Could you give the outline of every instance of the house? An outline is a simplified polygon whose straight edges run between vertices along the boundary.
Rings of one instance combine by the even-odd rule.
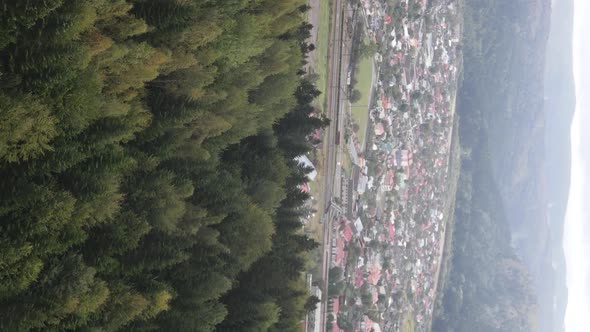
[[[388,230],[389,240],[392,241],[395,239],[395,227],[393,223],[388,223]]]
[[[387,15],[385,15],[384,20],[384,24],[386,25],[390,25],[392,21],[392,20],[391,16]]]
[[[368,189],[372,189],[374,186],[374,179],[371,175],[371,177],[369,177],[369,179],[367,183],[367,187]]]
[[[311,313],[309,314],[308,323],[308,331],[318,332],[322,331],[321,320],[321,306],[317,305],[315,310]],[[322,299],[322,291],[317,286],[313,286],[311,290],[312,295],[316,296],[318,299]]]
[[[354,223],[355,228],[356,230],[357,236],[361,237],[361,233],[363,230],[363,226],[362,222],[360,218],[357,218]]]
[[[393,190],[393,186],[383,184],[378,188],[383,192],[389,192]]]
[[[372,264],[374,265],[369,266],[369,276],[367,277],[367,281],[371,284],[376,286],[381,277],[381,268],[376,264]]]
[[[395,185],[395,178],[394,173],[392,170],[388,170],[385,177],[385,185],[392,187]]]
[[[406,186],[407,175],[404,173],[398,173],[396,177],[396,182],[397,182],[396,186],[396,190],[404,189]]]
[[[332,304],[332,307],[333,317],[338,317],[339,309],[340,305],[339,298],[336,297],[332,299],[333,306]],[[332,332],[339,332],[341,331],[336,322],[335,320],[332,327]]]
[[[343,239],[337,238],[336,241],[336,253],[334,262],[336,266],[343,266],[346,257],[346,253],[344,250],[344,241],[341,240]]]
[[[410,163],[410,155],[408,150],[396,150],[394,156],[395,154],[394,162],[394,166],[399,167],[408,167]]]
[[[388,97],[384,94],[382,94],[381,99],[381,108],[386,109],[388,108],[389,104],[388,104],[389,102]]]
[[[307,174],[307,176],[310,181],[314,181],[314,180],[317,176],[317,172],[314,165],[313,164],[306,155],[301,155],[295,158],[295,159],[298,163],[298,164],[307,168],[311,168],[312,170],[311,172]]]
[[[357,188],[357,192],[362,195],[366,190],[368,182],[368,178],[367,175],[361,174],[363,175],[360,175]]]
[[[347,244],[348,243],[352,240],[353,232],[351,227],[348,221],[346,220],[342,223],[344,223],[344,229],[342,233],[342,235]]]
[[[302,193],[310,193],[310,187],[308,183],[304,183],[304,184],[299,185],[299,187]]]
[[[384,134],[385,130],[383,124],[380,122],[379,122],[375,124],[375,126],[374,130],[375,136],[380,136]]]

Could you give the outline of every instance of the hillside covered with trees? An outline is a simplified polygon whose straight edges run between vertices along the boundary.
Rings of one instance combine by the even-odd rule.
[[[223,331],[298,330],[308,296],[302,276],[305,253],[318,245],[300,233],[299,210],[307,196],[298,189],[307,172],[292,160],[310,149],[306,137],[316,128],[327,125],[327,120],[313,115],[312,100],[320,93],[301,73],[310,27],[305,21],[305,2],[301,0],[225,0],[68,0],[4,1],[0,12],[0,330],[5,331],[117,331],[210,331],[216,329]]]
[[[433,331],[511,331],[536,331],[542,319],[538,293],[544,291],[534,283],[537,279],[548,278],[547,274],[539,274],[535,267],[545,261],[547,248],[546,195],[544,166],[545,160],[544,149],[543,79],[547,38],[549,30],[550,0],[509,0],[487,1],[465,0],[463,52],[464,57],[463,80],[458,94],[457,107],[462,155],[462,162],[456,201],[451,266],[442,294],[442,307],[435,314]],[[545,289],[550,297],[553,290]]]
[[[482,131],[481,135],[471,137],[470,143],[463,143],[464,152],[458,186],[455,211],[455,223],[451,267],[442,295],[442,306],[436,313],[432,331],[443,332],[493,331],[498,332],[535,331],[537,318],[537,298],[533,288],[531,276],[524,264],[520,261],[510,243],[511,235],[504,208],[497,185],[492,177],[490,157],[486,133]]]

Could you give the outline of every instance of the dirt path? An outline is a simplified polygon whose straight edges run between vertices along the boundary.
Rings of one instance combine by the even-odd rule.
[[[442,261],[444,257],[446,235],[447,227],[442,233],[442,239],[440,248],[440,252],[438,256],[439,263],[437,269],[435,277],[435,281],[434,288],[435,292],[438,292],[438,285],[440,277],[440,273],[442,265]],[[448,140],[449,144],[448,148],[449,152],[449,155],[447,159],[447,174],[450,174],[451,170],[450,169],[452,155],[453,137],[453,130],[451,130],[449,134]],[[454,92],[452,98],[452,104],[450,110],[452,119],[455,119],[456,113],[458,90],[458,86]],[[460,62],[457,67],[461,69],[457,71],[457,76],[462,71],[462,57]],[[462,33],[463,25],[459,25],[460,35],[464,34]]]
[[[311,30],[311,36],[307,43],[317,45],[319,27],[320,13],[320,0],[309,0],[309,6],[311,7],[308,13],[308,22],[313,26]],[[317,56],[315,51],[309,53],[308,58],[308,64],[306,65],[306,69],[316,63]]]
[[[373,103],[373,94],[378,82],[379,77],[378,68],[374,60],[372,60],[372,81],[371,86],[368,92],[369,96],[367,108],[368,108],[367,113],[367,117],[369,117],[369,113],[372,107]],[[360,152],[365,153],[367,149],[366,145],[367,141],[368,132],[371,126],[370,118],[367,122],[366,128],[364,134],[362,138],[361,146],[361,150]]]

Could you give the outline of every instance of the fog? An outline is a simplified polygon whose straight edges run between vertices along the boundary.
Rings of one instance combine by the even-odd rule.
[[[590,22],[587,18],[590,13],[590,1],[584,0],[575,0],[574,34],[574,73],[576,85],[576,95],[577,103],[571,131],[572,147],[572,157],[571,184],[565,221],[564,236],[564,249],[566,257],[567,273],[568,301],[565,320],[566,332],[585,332],[590,331],[590,260],[587,255],[590,254],[590,157],[590,65],[588,61],[590,57],[590,45],[588,37],[590,33]]]

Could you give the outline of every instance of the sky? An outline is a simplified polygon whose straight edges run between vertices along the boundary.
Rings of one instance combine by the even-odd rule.
[[[575,0],[574,27],[574,75],[576,87],[576,108],[571,130],[572,148],[572,155],[571,184],[564,228],[564,249],[566,258],[568,297],[565,320],[565,332],[590,332],[590,62],[586,60],[590,58],[590,0]]]

